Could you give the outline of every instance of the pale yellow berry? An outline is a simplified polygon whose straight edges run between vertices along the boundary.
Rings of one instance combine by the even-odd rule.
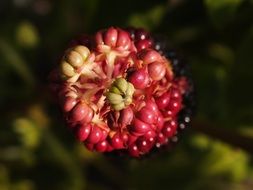
[[[74,69],[70,64],[65,61],[62,61],[60,67],[62,74],[68,77],[71,77],[75,75],[75,73]]]
[[[73,51],[74,51],[78,52],[81,56],[84,62],[90,54],[90,53],[89,49],[85,46],[80,45],[75,47],[74,47]]]
[[[79,53],[75,51],[71,51],[67,54],[66,59],[66,61],[71,65],[74,67],[78,68],[78,67],[82,66],[83,62],[83,59]]]

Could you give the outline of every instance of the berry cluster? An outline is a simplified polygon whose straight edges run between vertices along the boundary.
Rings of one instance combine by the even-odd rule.
[[[51,74],[50,79],[52,83],[52,88],[58,99],[62,109],[67,126],[72,130],[79,141],[83,142],[90,151],[126,153],[134,157],[139,157],[148,153],[152,150],[168,145],[174,140],[179,130],[185,128],[190,121],[193,104],[193,87],[188,75],[181,71],[186,68],[181,62],[173,51],[168,50],[163,41],[158,40],[145,30],[132,28],[124,29],[111,27],[107,29],[99,31],[93,36],[84,36],[72,42],[69,49],[67,49],[58,66]]]

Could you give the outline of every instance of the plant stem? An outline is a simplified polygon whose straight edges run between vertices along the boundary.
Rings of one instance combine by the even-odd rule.
[[[211,137],[215,138],[231,145],[242,149],[246,151],[251,154],[253,154],[253,138],[243,135],[239,133],[235,130],[230,130],[226,128],[221,128],[214,126],[210,125],[203,121],[195,121],[197,120],[193,121],[191,127],[198,132],[202,133]]]

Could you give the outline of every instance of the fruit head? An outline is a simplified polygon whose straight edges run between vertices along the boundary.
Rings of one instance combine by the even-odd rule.
[[[105,152],[114,152],[122,154],[127,154],[133,157],[140,157],[149,153],[153,150],[168,146],[176,139],[181,129],[187,127],[191,117],[194,104],[193,97],[193,86],[184,63],[178,57],[174,51],[168,49],[165,44],[164,40],[160,40],[153,36],[145,30],[132,28],[124,29],[111,27],[97,32],[94,36],[84,36],[72,41],[70,46],[65,52],[56,69],[52,71],[50,77],[52,89],[60,103],[66,124],[73,132],[78,140],[84,144],[86,148],[92,151]]]

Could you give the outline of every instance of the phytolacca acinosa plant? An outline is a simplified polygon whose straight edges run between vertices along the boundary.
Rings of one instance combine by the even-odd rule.
[[[164,147],[175,141],[180,130],[186,127],[190,120],[192,104],[192,97],[193,87],[191,81],[185,71],[186,67],[173,51],[166,49],[165,43],[156,39],[149,33],[142,29],[138,29],[130,28],[125,30],[112,27],[107,29],[99,31],[93,36],[84,36],[72,41],[71,45],[65,52],[56,69],[52,71],[50,76],[51,86],[60,104],[67,126],[72,130],[79,141],[83,142],[86,147],[91,151],[124,153],[134,157],[138,157],[147,154],[152,150]]]

